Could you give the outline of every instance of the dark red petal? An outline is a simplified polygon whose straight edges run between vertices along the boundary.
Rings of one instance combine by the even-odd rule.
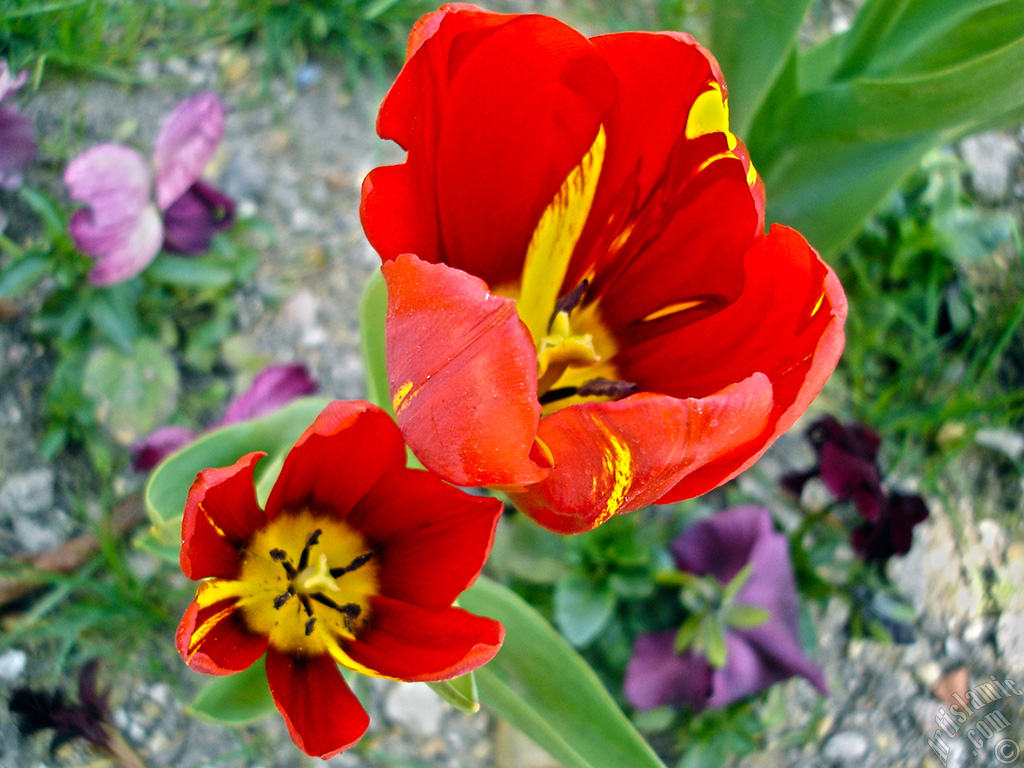
[[[843,327],[847,309],[845,296],[834,273],[794,230],[775,225],[764,239],[747,254],[744,293],[728,308],[676,331],[620,353],[618,363],[624,379],[637,382],[642,389],[698,397],[760,371],[771,380],[775,408],[764,432],[757,438],[691,474],[661,500],[666,503],[698,495],[730,479],[754,463],[778,436],[787,430],[806,409],[834,369],[844,345]]]
[[[265,636],[254,634],[247,629],[233,601],[229,599],[201,608],[197,600],[193,601],[187,609],[179,625],[176,635],[176,648],[183,659],[193,671],[213,675],[227,675],[247,669],[267,651],[268,640]],[[203,636],[197,641],[193,640],[198,630]]]
[[[377,596],[372,600],[370,626],[360,633],[357,639],[343,642],[343,649],[354,661],[384,676],[407,681],[433,681],[450,679],[462,675],[487,663],[499,650],[504,638],[504,629],[499,622],[453,607],[436,612],[384,596]]]
[[[477,278],[444,265],[429,264],[412,256],[403,256],[381,267],[388,287],[386,338],[388,375],[396,416],[406,442],[423,464],[449,482],[464,486],[508,486],[536,482],[547,473],[530,458],[541,410],[537,398],[536,349],[511,300],[489,293],[486,284]]]
[[[369,717],[349,688],[331,657],[327,655],[290,656],[270,648],[267,652],[266,667],[268,684],[276,706],[282,715],[294,743],[308,755],[327,759],[352,746],[363,736],[369,726]]]
[[[384,475],[359,503],[346,520],[372,544],[379,569],[379,593],[435,611],[444,610],[477,578],[491,549],[495,528],[504,507],[497,499],[472,496],[445,483],[433,474],[421,470],[399,469]]]
[[[592,529],[612,516],[651,504],[689,474],[739,445],[745,444],[763,431],[772,407],[772,388],[763,375],[757,375],[708,398],[683,400],[643,393],[615,402],[585,404],[566,408],[542,420],[539,436],[554,456],[554,468],[544,481],[508,493],[514,504],[544,527],[559,533],[576,533]]]
[[[484,278],[492,287],[517,281],[533,230],[560,186],[594,142],[600,124],[615,97],[616,83],[606,63],[583,36],[556,20],[540,16],[499,16],[459,9],[426,24],[434,33],[419,43],[383,104],[377,124],[381,137],[393,139],[410,152],[406,164],[374,172],[364,188],[362,219],[366,233],[385,261],[410,252],[430,262],[441,261]]]
[[[405,465],[406,456],[401,434],[388,414],[373,404],[363,401],[336,401],[329,404],[300,438],[287,456],[267,503],[267,514],[272,519],[283,510],[296,510],[304,508],[333,515],[344,516],[376,481],[388,471]]]
[[[267,517],[256,501],[253,467],[266,453],[254,452],[243,457],[231,467],[205,469],[199,472],[188,494],[182,522],[182,546],[180,552],[180,565],[185,575],[193,580],[214,576],[230,578],[237,574],[239,549],[255,532],[266,524]]]

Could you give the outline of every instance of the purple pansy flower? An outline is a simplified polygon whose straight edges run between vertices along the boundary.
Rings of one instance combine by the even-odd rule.
[[[33,123],[31,119],[14,106],[3,104],[7,99],[21,88],[27,80],[27,71],[22,71],[16,76],[12,76],[5,60],[0,59],[0,188],[13,189],[21,184],[23,169],[36,157],[37,147]]]
[[[182,102],[168,117],[157,138],[151,160],[132,149],[109,142],[86,151],[69,164],[63,177],[71,197],[87,205],[72,216],[69,230],[78,249],[99,260],[89,275],[92,283],[106,286],[128,280],[141,272],[162,248],[185,254],[199,254],[207,248],[214,233],[230,226],[234,219],[234,202],[199,177],[223,138],[225,108],[216,95],[205,91]]]
[[[315,393],[319,388],[303,364],[281,364],[267,367],[257,375],[248,389],[228,404],[222,417],[208,428],[213,429],[266,415],[281,408],[296,398]],[[194,441],[201,433],[179,426],[167,425],[159,428],[131,448],[133,468],[137,471],[147,471],[153,468],[165,457]]]
[[[747,612],[761,610],[768,618],[754,626],[724,625],[725,662],[716,669],[705,655],[690,649],[680,653],[676,651],[677,630],[639,635],[626,671],[624,693],[635,708],[644,710],[663,705],[688,704],[696,709],[721,707],[794,676],[804,676],[825,696],[828,692],[821,670],[806,657],[797,637],[798,614],[795,585],[786,538],[774,530],[769,510],[756,506],[741,506],[721,512],[691,526],[670,545],[672,554],[680,571],[711,578],[724,587],[738,577],[743,583],[732,599],[735,606],[742,606]]]

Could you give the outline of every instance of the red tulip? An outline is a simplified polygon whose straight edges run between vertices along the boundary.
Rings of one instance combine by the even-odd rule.
[[[841,353],[846,301],[834,273],[797,232],[777,225],[764,234],[764,191],[743,144],[729,132],[726,88],[715,60],[687,34],[621,33],[588,39],[548,16],[490,14],[465,4],[451,4],[419,20],[410,39],[408,60],[381,107],[377,131],[409,152],[404,163],[372,170],[364,184],[361,214],[368,238],[381,255],[388,289],[387,364],[396,417],[406,441],[423,464],[452,483],[504,489],[521,509],[552,531],[587,531],[618,513],[699,495],[747,469],[802,413],[829,376]]]
[[[456,597],[477,578],[489,552],[502,506],[497,500],[469,496],[424,471],[407,469],[402,437],[388,415],[366,402],[334,402],[325,409],[289,453],[264,509],[257,504],[252,468],[263,454],[249,454],[230,467],[202,470],[190,490],[183,519],[181,567],[187,577],[203,580],[177,631],[177,649],[192,669],[217,676],[242,671],[265,655],[269,688],[296,744],[309,755],[327,758],[354,744],[368,728],[368,717],[336,668],[337,664],[365,674],[407,681],[439,681],[465,674],[492,659],[503,641],[502,625],[451,606]]]

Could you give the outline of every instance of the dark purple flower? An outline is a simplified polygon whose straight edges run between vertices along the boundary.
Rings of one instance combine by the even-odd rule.
[[[799,496],[805,482],[817,475],[837,500],[851,499],[861,514],[868,520],[876,520],[885,497],[877,462],[881,440],[877,433],[861,425],[853,423],[844,426],[832,416],[825,416],[813,424],[807,431],[808,439],[817,454],[818,464],[813,470],[785,475],[781,481],[784,488]]]
[[[207,182],[199,180],[164,211],[164,247],[170,251],[188,255],[197,255],[207,250],[214,234],[230,227],[234,223],[235,205],[232,200]]]
[[[49,729],[55,731],[50,751],[55,751],[62,743],[80,738],[100,748],[108,748],[110,744],[110,733],[108,729],[108,709],[105,695],[97,690],[96,683],[97,661],[86,664],[81,670],[78,681],[79,703],[68,701],[63,690],[45,691],[25,687],[14,690],[9,703],[9,709],[16,717],[19,730],[25,735]]]
[[[851,543],[856,553],[865,560],[884,563],[894,555],[906,555],[912,546],[914,526],[928,518],[930,512],[920,495],[894,492],[887,496],[878,518],[873,522],[866,522],[851,533]]]
[[[221,419],[211,425],[211,429],[266,415],[279,409],[296,398],[315,393],[318,389],[318,383],[312,378],[303,364],[281,364],[267,367],[260,372],[246,391],[229,402]],[[167,456],[192,442],[199,436],[196,432],[181,426],[167,425],[159,428],[131,448],[133,468],[137,471],[149,471]]]
[[[800,494],[805,482],[818,476],[838,501],[851,500],[865,522],[851,532],[851,544],[858,555],[865,560],[884,563],[892,556],[907,554],[912,543],[913,527],[929,517],[927,507],[921,496],[889,491],[883,485],[877,459],[882,439],[875,431],[855,423],[841,425],[833,416],[824,416],[808,429],[806,436],[818,455],[818,466],[807,471],[790,473],[781,479],[782,486],[796,495]]]
[[[63,176],[70,196],[88,206],[73,215],[69,229],[78,249],[99,260],[89,276],[94,285],[112,285],[129,279],[141,272],[163,247],[189,255],[205,251],[214,233],[233,223],[234,203],[199,177],[223,137],[225,108],[214,93],[201,93],[181,103],[167,119],[158,135],[151,161],[130,148],[110,143],[89,149],[70,163]]]
[[[165,457],[194,441],[200,434],[188,428],[174,425],[165,425],[156,429],[141,441],[132,446],[131,453],[132,464],[135,471],[147,471],[155,467]]]
[[[768,619],[755,626],[724,625],[725,663],[716,669],[703,654],[690,650],[678,654],[675,648],[677,632],[673,630],[639,636],[627,668],[624,686],[625,696],[638,709],[647,709],[666,704],[688,704],[695,709],[723,706],[797,675],[807,679],[824,695],[828,692],[821,670],[806,657],[799,643],[796,591],[786,538],[774,531],[769,510],[755,506],[743,506],[726,510],[691,526],[670,545],[679,570],[713,579],[724,587],[749,567],[747,577],[732,600],[732,605],[764,610]]]
[[[37,144],[32,120],[15,107],[10,105],[3,105],[4,101],[20,89],[27,80],[27,71],[22,71],[16,76],[12,76],[5,60],[0,59],[0,188],[11,189],[21,185],[23,169],[35,158],[37,151]]]

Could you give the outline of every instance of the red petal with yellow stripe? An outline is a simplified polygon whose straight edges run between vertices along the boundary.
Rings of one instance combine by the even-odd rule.
[[[386,337],[388,376],[396,417],[408,445],[424,465],[458,486],[512,486],[530,484],[543,478],[547,471],[531,458],[541,410],[537,398],[536,351],[519,318],[513,301],[491,294],[483,280],[447,266],[430,264],[411,256],[402,256],[382,267],[388,290]]]

